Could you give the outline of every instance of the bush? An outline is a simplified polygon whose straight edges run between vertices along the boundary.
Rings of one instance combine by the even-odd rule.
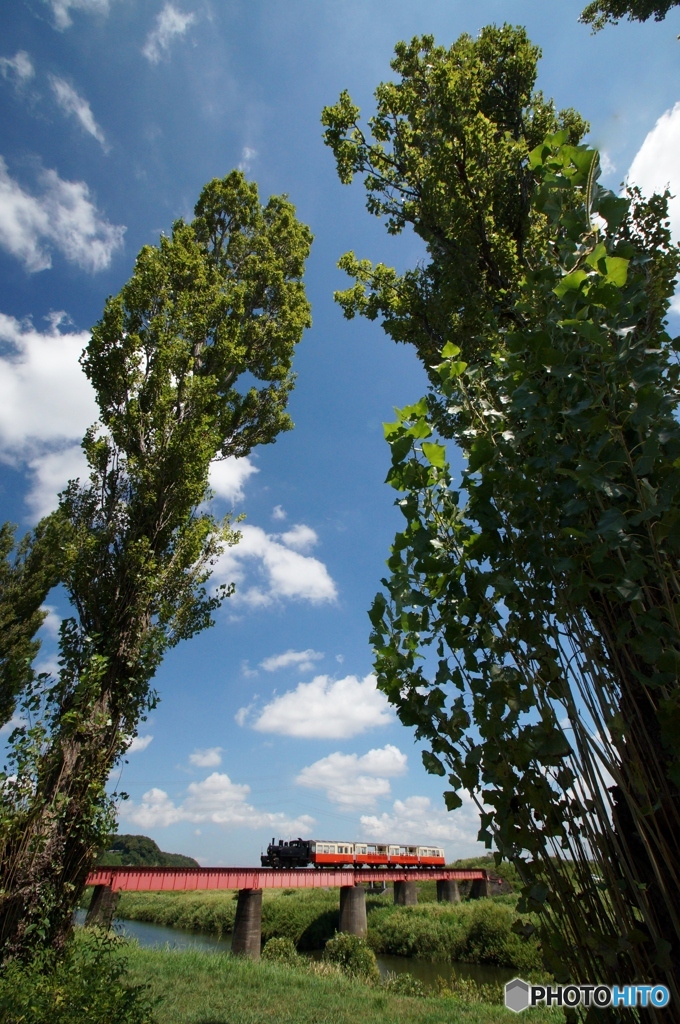
[[[262,953],[262,959],[266,961],[278,963],[285,966],[294,967],[299,967],[306,963],[305,958],[301,957],[297,950],[293,941],[289,937],[275,938],[269,938],[264,947]]]
[[[327,942],[323,954],[323,961],[337,965],[342,971],[350,976],[373,982],[379,982],[380,976],[375,955],[364,939],[350,934],[342,933],[336,935]]]
[[[520,971],[541,970],[542,966],[541,950],[536,935],[526,939],[512,931],[512,927],[517,918],[516,908],[500,898],[477,900],[455,905],[445,904],[409,907],[394,907],[376,911],[371,916],[369,923],[369,942],[376,952],[418,957],[432,961],[481,963],[510,967]]]
[[[425,987],[421,981],[407,972],[397,974],[392,972],[389,972],[384,982],[384,987],[389,991],[394,994],[413,997],[425,997],[427,994]]]
[[[482,1003],[498,1005],[504,1004],[504,990],[501,983],[479,984],[472,979],[459,978],[454,972],[451,977],[447,983],[442,977],[437,977],[437,992],[442,997],[453,998],[461,1002],[472,1003]]]
[[[57,959],[53,954],[42,953],[29,963],[10,962],[0,970],[0,1024],[131,1024],[152,1024],[152,1005],[146,986],[132,985],[126,981],[127,961],[124,941],[100,930],[77,931],[62,958]]]

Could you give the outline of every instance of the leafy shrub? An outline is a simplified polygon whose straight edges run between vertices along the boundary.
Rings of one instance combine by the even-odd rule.
[[[455,999],[462,1002],[471,1003],[483,1003],[496,1005],[504,1003],[504,992],[503,987],[500,983],[480,984],[469,978],[460,978],[453,972],[450,979],[447,983],[443,978],[437,977],[436,988],[438,995]]]
[[[52,954],[43,953],[27,964],[12,961],[0,970],[0,1024],[131,1024],[152,1024],[152,1004],[145,986],[129,984],[126,980],[127,962],[124,942],[115,936],[96,930],[77,932],[62,958],[58,959]]]
[[[302,966],[306,963],[305,958],[301,957],[296,948],[294,943],[290,938],[286,937],[277,938],[273,937],[267,941],[262,951],[262,958],[264,961],[275,962],[285,966],[296,967]]]
[[[323,960],[338,966],[348,975],[368,981],[377,982],[381,980],[374,952],[362,938],[345,933],[339,933],[327,942],[323,954]]]
[[[541,949],[536,936],[525,939],[511,930],[517,916],[515,907],[504,900],[495,898],[472,901],[458,905],[432,904],[425,906],[387,908],[375,911],[369,919],[369,943],[376,952],[417,957],[433,961],[477,963],[511,967],[523,971],[542,969]]]
[[[394,994],[413,997],[425,997],[427,994],[425,987],[421,981],[407,972],[397,974],[392,972],[389,972],[384,982],[384,987]]]

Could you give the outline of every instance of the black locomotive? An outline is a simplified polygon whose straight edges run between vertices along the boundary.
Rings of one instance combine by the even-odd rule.
[[[261,855],[261,863],[263,867],[282,868],[290,868],[307,867],[312,861],[312,850],[313,842],[299,838],[285,842],[279,838],[278,845],[272,837],[272,842],[268,846],[266,854]]]

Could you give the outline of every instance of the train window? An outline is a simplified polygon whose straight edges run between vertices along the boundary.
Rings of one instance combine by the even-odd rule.
[[[367,852],[367,847],[363,845],[356,845],[355,848],[355,853],[358,855],[365,855]]]
[[[389,854],[392,855],[399,855],[400,849],[399,851],[399,847],[395,846],[390,846],[389,849]]]

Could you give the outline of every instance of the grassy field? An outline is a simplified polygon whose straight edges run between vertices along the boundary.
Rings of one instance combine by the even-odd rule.
[[[358,1024],[475,1024],[509,1024],[514,1015],[503,1007],[480,1003],[471,1004],[444,997],[415,998],[397,995],[336,974],[325,976],[266,963],[256,963],[227,956],[199,952],[144,949],[131,944],[129,960],[131,980],[148,984],[156,1003],[154,1016],[158,1024]],[[533,1010],[532,1024],[562,1024],[564,1018],[560,1011]]]

